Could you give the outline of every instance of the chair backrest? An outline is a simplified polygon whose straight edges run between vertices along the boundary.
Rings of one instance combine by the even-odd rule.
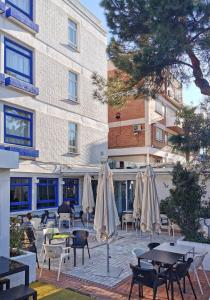
[[[70,214],[68,213],[59,213],[60,220],[63,221],[71,219],[70,218]]]
[[[157,273],[155,269],[144,269],[137,266],[132,266],[134,265],[130,264],[130,267],[132,271],[133,275],[133,279],[139,283],[146,286],[153,287],[154,282],[158,279]]]
[[[89,237],[89,232],[85,230],[75,230],[71,233],[74,235],[73,241],[73,245],[78,246],[85,246],[87,243],[88,235]]]
[[[175,272],[175,273],[178,278],[179,279],[180,279],[184,278],[187,274],[193,261],[193,259],[191,258],[187,258],[189,259],[185,262],[177,264],[177,265],[174,272]]]
[[[55,234],[59,233],[59,229],[57,228],[46,228],[44,229],[43,230],[43,235],[46,236],[48,234]]]
[[[140,255],[141,255],[147,251],[148,250],[146,250],[142,248],[134,248],[132,251],[132,255],[136,258]]]
[[[208,254],[208,252],[205,252],[197,254],[193,257],[193,263],[196,268],[199,268],[202,264],[206,255]]]
[[[61,255],[63,251],[62,248],[62,246],[58,245],[48,245],[44,244],[44,248],[46,257],[49,258],[59,258]]]
[[[25,232],[30,243],[31,244],[33,244],[35,241],[36,240],[33,229],[30,227],[26,227],[25,230]]]
[[[148,250],[151,250],[155,248],[160,245],[160,243],[154,242],[152,243],[150,243],[146,246],[150,249]]]
[[[122,216],[122,220],[128,222],[133,222],[134,221],[133,214],[131,213],[124,213]]]

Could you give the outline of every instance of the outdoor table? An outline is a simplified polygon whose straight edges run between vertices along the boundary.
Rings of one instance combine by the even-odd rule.
[[[195,254],[194,253],[195,250],[193,246],[183,245],[176,244],[172,245],[171,246],[169,242],[165,242],[160,245],[154,248],[157,250],[165,251],[170,252],[181,254],[185,255],[184,256],[184,257],[189,253]]]
[[[152,250],[142,254],[138,256],[138,265],[141,266],[140,261],[142,259],[144,259],[154,261],[158,263],[166,264],[170,267],[168,268],[169,272],[169,283],[171,286],[171,299],[173,300],[174,298],[174,290],[172,277],[173,271],[173,266],[177,263],[179,259],[183,258],[184,254],[176,253],[160,250],[156,250],[156,248]]]
[[[29,286],[29,266],[24,264],[10,259],[5,257],[0,256],[0,278],[1,278],[14,274],[21,272],[25,272],[25,285],[28,286]]]

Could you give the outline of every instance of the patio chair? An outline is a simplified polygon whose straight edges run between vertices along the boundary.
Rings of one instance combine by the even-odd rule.
[[[59,265],[57,277],[57,281],[59,281],[61,269],[62,263],[67,258],[69,258],[69,255],[70,247],[63,247],[59,245],[44,245],[44,253],[45,253],[43,258],[42,265],[40,273],[40,277],[42,276],[42,272],[46,259],[50,259],[54,260],[55,259],[59,259]]]
[[[5,287],[5,291],[6,290],[10,288],[10,279],[6,278],[2,278],[4,279],[0,279],[0,291],[3,291]]]
[[[151,250],[159,246],[160,244],[161,243],[153,242],[151,243],[150,243],[146,246],[150,249],[148,250]]]
[[[65,239],[54,239],[50,238],[51,235],[51,238],[53,234],[57,234],[60,233],[59,229],[57,228],[47,228],[43,229],[44,242],[43,243],[40,254],[40,258],[42,255],[44,250],[44,246],[45,244],[60,245],[64,247],[66,246],[66,242]]]
[[[128,223],[131,223],[132,225],[132,230],[134,229],[135,223],[135,219],[133,218],[133,214],[131,213],[124,213],[122,216],[122,231],[124,228],[124,224],[126,227],[126,233],[128,230]]]
[[[23,245],[23,246],[25,250],[30,252],[35,253],[36,257],[37,268],[38,267],[39,269],[39,264],[37,252],[37,248],[35,242],[36,240],[33,229],[30,227],[26,227],[24,231],[27,238],[27,241],[25,238]]]
[[[193,272],[194,272],[195,275],[200,289],[202,295],[203,295],[203,291],[200,280],[198,274],[197,270],[202,270],[208,284],[209,287],[210,285],[210,283],[205,270],[203,264],[203,260],[204,262],[205,257],[208,253],[209,252],[206,252],[202,253],[198,253],[194,255],[192,264],[191,265],[189,270]]]
[[[72,232],[73,236],[73,242],[71,246],[72,249],[73,247],[74,257],[74,266],[76,266],[76,249],[82,249],[82,263],[84,266],[84,250],[85,246],[87,246],[88,254],[90,259],[90,253],[89,249],[88,240],[89,232],[85,230],[76,230]]]
[[[167,282],[166,278],[161,276],[155,269],[144,269],[137,266],[130,265],[130,267],[132,271],[132,277],[128,300],[132,299],[131,298],[133,286],[136,284],[139,286],[139,297],[143,297],[143,286],[145,286],[153,289],[153,300],[155,300],[156,299],[157,291],[160,286],[165,285],[166,292],[167,296],[167,299],[169,300],[169,298],[167,286]]]
[[[71,223],[72,219],[71,218],[70,213],[59,213],[59,226],[58,226],[60,230],[62,223],[63,222],[68,222],[69,226],[69,228],[71,227]]]
[[[163,273],[168,276],[167,277],[168,281],[170,279],[175,282],[176,282],[179,288],[181,299],[184,300],[184,298],[180,283],[180,282],[183,278],[184,282],[186,277],[187,277],[191,287],[195,299],[197,299],[195,291],[193,287],[189,272],[190,267],[193,262],[193,259],[189,257],[187,261],[182,263],[178,263],[173,270],[172,274],[172,278],[170,278],[170,275],[168,270],[167,270]]]

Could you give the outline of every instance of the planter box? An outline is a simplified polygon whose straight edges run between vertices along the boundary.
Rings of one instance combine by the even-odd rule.
[[[36,256],[34,253],[23,251],[24,253],[24,255],[13,257],[11,259],[25,264],[29,266],[29,281],[30,283],[35,281],[36,279]],[[23,284],[25,284],[25,276],[24,272],[22,272],[6,277],[9,278],[11,281],[11,287],[17,286]]]
[[[210,244],[200,243],[186,241],[179,239],[178,241],[177,239],[177,244],[183,245],[190,246],[194,247],[196,253],[197,252],[208,252],[208,253],[205,258],[204,262],[204,266],[205,270],[210,271]]]

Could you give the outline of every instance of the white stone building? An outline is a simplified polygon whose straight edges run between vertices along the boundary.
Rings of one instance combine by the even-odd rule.
[[[81,201],[82,174],[93,167],[97,167],[103,157],[107,155],[107,137],[108,131],[107,106],[93,99],[93,89],[91,76],[94,71],[106,78],[107,74],[106,45],[106,34],[97,18],[76,0],[0,0],[0,135],[0,149],[19,152],[20,158],[20,168],[11,172],[10,203],[11,213],[15,213],[55,208],[64,200],[71,200],[77,206]]]

